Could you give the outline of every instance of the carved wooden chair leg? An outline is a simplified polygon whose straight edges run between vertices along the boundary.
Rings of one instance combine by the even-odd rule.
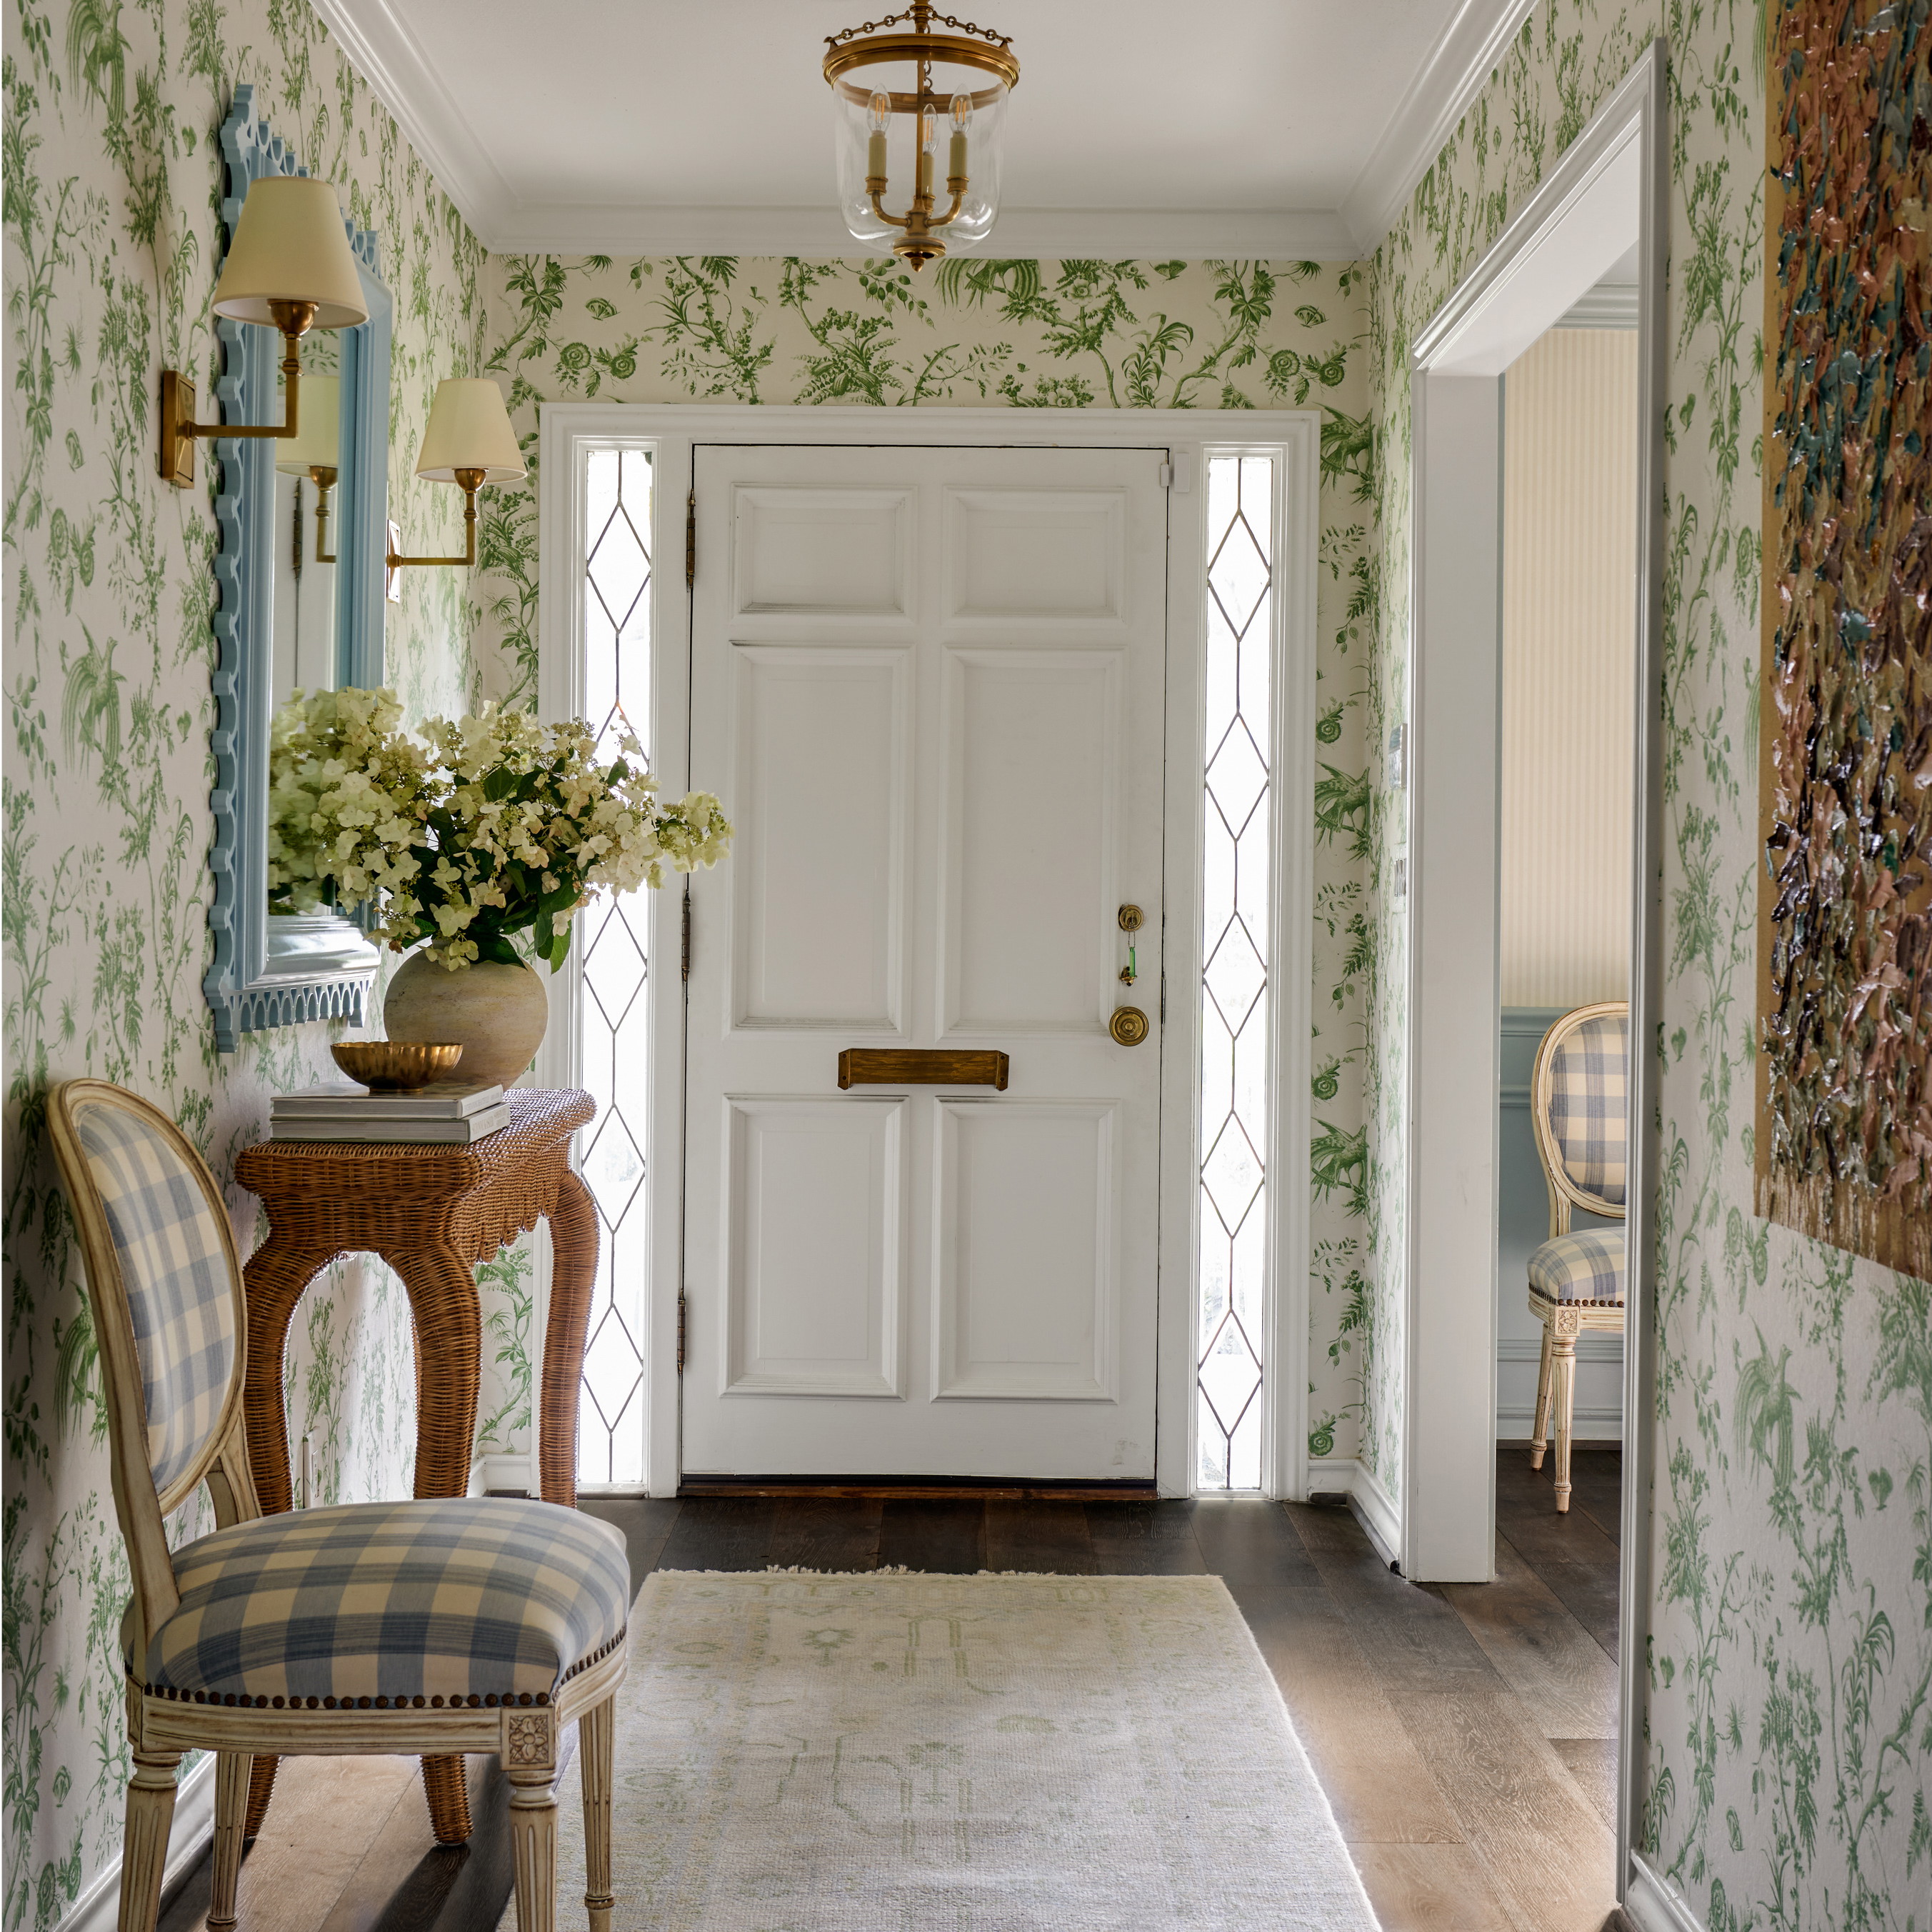
[[[612,1790],[614,1736],[614,1696],[586,1710],[579,1721],[586,1880],[585,1900],[591,1932],[609,1932],[614,1900],[612,1891]]]
[[[1556,1340],[1553,1364],[1556,1416],[1556,1498],[1558,1512],[1568,1511],[1571,1489],[1570,1467],[1576,1360],[1574,1336],[1564,1336]]]
[[[218,1755],[211,1897],[206,1932],[227,1932],[236,1924],[236,1900],[253,1761],[246,1753],[222,1752]]]
[[[144,1750],[136,1748],[133,1754],[135,1768],[127,1789],[118,1932],[152,1932],[158,1919],[170,1833],[176,1799],[176,1774],[181,1753]]]
[[[509,1806],[518,1932],[555,1932],[557,1805],[555,1796],[556,1734],[554,1712],[546,1708],[504,1712],[500,1759],[511,1789]]]
[[[1532,1470],[1540,1470],[1543,1465],[1548,1435],[1552,1389],[1553,1344],[1551,1329],[1546,1321],[1543,1330],[1530,1462]]]
[[[512,1788],[509,1804],[514,1867],[514,1888],[518,1932],[555,1932],[555,1907],[557,1813],[553,1767],[509,1768],[507,1774]]]

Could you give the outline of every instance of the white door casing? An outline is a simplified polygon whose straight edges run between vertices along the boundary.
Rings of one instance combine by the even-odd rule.
[[[688,1029],[683,1468],[700,1473],[1150,1480],[1154,1478],[1160,1072],[1159,1006],[1166,611],[1165,452],[700,446],[696,452],[691,762],[729,799],[740,830],[730,866],[694,880]],[[1009,1086],[837,1086],[841,1048],[1003,1049]],[[1122,986],[1121,904],[1144,908],[1136,986]],[[1156,1024],[1141,1046],[1118,1045],[1108,1022],[1121,1004],[1138,1004]]]
[[[662,562],[651,587],[652,764],[669,794],[714,779],[692,766],[684,728],[690,703],[689,594],[680,569],[696,443],[1114,448],[1163,446],[1170,453],[1164,950],[1167,972],[1160,1198],[1159,1486],[1163,1495],[1190,1494],[1193,1481],[1196,1228],[1200,1156],[1192,1118],[1198,1075],[1202,693],[1207,537],[1204,463],[1210,453],[1268,453],[1280,465],[1275,625],[1275,923],[1272,1062],[1276,1089],[1295,1102],[1275,1109],[1270,1172],[1306,1172],[1312,883],[1318,412],[1096,410],[1050,414],[974,409],[638,405],[598,402],[541,405],[540,705],[545,716],[577,716],[584,709],[579,584],[586,536],[582,453],[588,446],[648,448],[656,477],[651,550]],[[645,1490],[675,1495],[680,1483],[679,1291],[685,1246],[682,984],[668,968],[655,972],[645,994],[650,1031],[647,1157],[651,1255]],[[1286,1186],[1270,1194],[1276,1294],[1270,1322],[1267,1483],[1271,1494],[1306,1493],[1307,1194]],[[553,983],[553,1022],[539,1072],[555,1084],[574,1078],[575,976],[567,970]],[[680,895],[674,890],[650,896],[650,957],[668,963],[679,956]],[[544,1317],[541,1280],[532,1331],[540,1335]]]

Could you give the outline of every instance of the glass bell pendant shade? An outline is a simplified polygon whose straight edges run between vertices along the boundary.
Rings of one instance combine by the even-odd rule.
[[[992,230],[1000,201],[1002,146],[1007,100],[1018,68],[1004,40],[977,41],[926,31],[929,8],[878,24],[887,28],[916,16],[914,31],[833,37],[824,67],[833,98],[837,182],[842,215],[851,236],[869,251],[898,255],[913,266],[982,245]]]

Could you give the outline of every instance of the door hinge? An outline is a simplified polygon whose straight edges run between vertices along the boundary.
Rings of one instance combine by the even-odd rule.
[[[687,1298],[681,1292],[679,1298],[676,1355],[676,1372],[681,1377],[684,1372],[686,1362]]]
[[[694,489],[688,496],[686,554],[686,584],[688,589],[694,585],[695,561],[695,496]]]
[[[688,983],[690,976],[692,952],[692,904],[689,885],[687,881],[684,889],[682,902],[681,934],[681,979]]]

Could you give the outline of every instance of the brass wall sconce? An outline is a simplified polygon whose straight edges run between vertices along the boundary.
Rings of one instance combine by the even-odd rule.
[[[195,482],[195,441],[203,438],[295,440],[300,434],[300,341],[312,327],[332,329],[356,326],[368,320],[368,310],[334,187],[327,182],[294,176],[260,177],[250,185],[211,302],[214,314],[229,319],[278,328],[284,336],[284,422],[278,425],[202,424],[196,420],[196,392],[192,380],[177,370],[164,370],[161,380],[159,468],[162,477],[185,489]]]
[[[334,550],[325,549],[330,494],[338,479],[340,381],[338,377],[310,375],[306,386],[307,406],[302,416],[300,431],[287,448],[277,453],[276,468],[281,473],[310,478],[318,488],[318,501],[315,513],[314,562],[331,565],[338,561]]]
[[[464,490],[466,550],[457,556],[412,556],[398,554],[392,537],[387,564],[391,572],[409,566],[474,566],[477,560],[477,490],[485,484],[520,479],[527,472],[501,391],[493,380],[450,378],[438,383],[415,473],[421,478],[454,482]]]

